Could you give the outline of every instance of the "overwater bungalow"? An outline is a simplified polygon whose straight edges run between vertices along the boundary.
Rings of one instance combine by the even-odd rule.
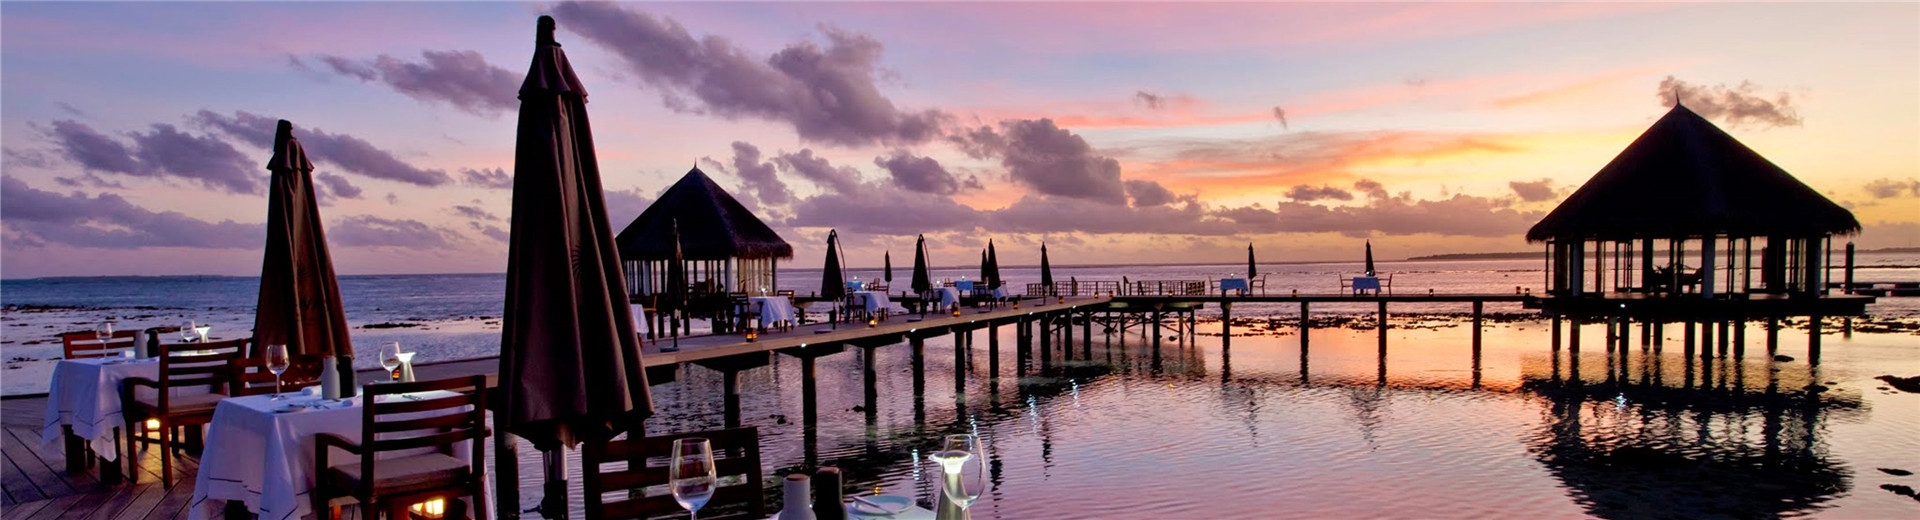
[[[1545,244],[1547,294],[1538,305],[1551,316],[1620,317],[1665,321],[1739,320],[1796,316],[1859,316],[1872,298],[1827,294],[1834,235],[1856,234],[1861,226],[1854,216],[1696,113],[1679,103],[1528,232],[1528,241]]]
[[[645,301],[665,292],[666,266],[674,256],[673,228],[677,221],[680,253],[684,261],[691,294],[725,293],[769,294],[776,290],[778,261],[793,258],[793,248],[766,224],[697,167],[689,171],[619,233],[616,239],[627,273],[629,291],[636,301]]]

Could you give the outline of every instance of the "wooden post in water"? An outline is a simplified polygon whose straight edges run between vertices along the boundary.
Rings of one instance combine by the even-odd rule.
[[[1038,335],[1039,343],[1038,352],[1041,362],[1041,370],[1046,374],[1051,368],[1052,326],[1049,313],[1041,313],[1037,317],[1039,331]]]
[[[1299,325],[1300,343],[1300,347],[1304,368],[1304,362],[1306,358],[1309,347],[1309,333],[1311,326],[1309,307],[1309,302],[1302,300],[1300,303],[1300,320]]]
[[[1810,365],[1818,365],[1820,361],[1821,351],[1822,332],[1824,319],[1821,315],[1810,316],[1809,327],[1809,339],[1808,343],[1809,349],[1808,353]]]
[[[1721,357],[1726,357],[1729,353],[1731,345],[1731,332],[1729,320],[1717,320],[1718,334],[1718,352]]]
[[[1091,328],[1094,317],[1094,313],[1090,311],[1082,314],[1085,320],[1083,323],[1083,359],[1091,360],[1091,355],[1092,339]]]
[[[1710,359],[1714,357],[1713,351],[1715,343],[1714,330],[1711,322],[1702,322],[1699,324],[1700,332],[1700,340],[1699,351],[1703,359]]]
[[[1231,331],[1232,306],[1231,302],[1224,302],[1221,304],[1222,314],[1221,318],[1222,328],[1222,336],[1223,346],[1229,343],[1232,336]]]
[[[1556,354],[1556,358],[1562,347],[1562,341],[1563,333],[1562,321],[1560,317],[1556,315],[1551,318],[1551,341],[1552,351]]]
[[[1073,330],[1072,315],[1069,311],[1060,314],[1055,317],[1063,319],[1061,326],[1063,337],[1062,344],[1062,361],[1072,361]]]
[[[1686,321],[1684,324],[1684,336],[1685,354],[1689,357],[1693,356],[1696,342],[1696,324],[1692,321]]]
[[[1476,300],[1472,304],[1472,343],[1473,355],[1477,372],[1481,352],[1483,329],[1483,301]]]
[[[914,419],[916,424],[923,424],[925,420],[925,406],[924,402],[925,388],[924,338],[909,335],[909,341],[911,352],[911,366],[914,400]]]
[[[1779,319],[1769,317],[1766,323],[1766,341],[1767,353],[1770,358],[1777,353],[1778,343]]]
[[[1652,331],[1654,351],[1659,352],[1663,351],[1664,341],[1664,322],[1658,321],[1652,323],[1653,333]]]
[[[1383,364],[1386,357],[1387,347],[1387,330],[1388,326],[1387,303],[1384,299],[1378,302],[1378,338],[1380,358]]]
[[[963,401],[965,393],[967,355],[970,348],[968,339],[971,332],[957,329],[953,332],[954,354],[954,388],[957,401]]]
[[[1733,353],[1736,358],[1744,358],[1745,334],[1747,326],[1744,317],[1734,323],[1733,334]]]
[[[864,403],[866,423],[869,427],[870,433],[877,422],[877,376],[875,355],[877,351],[876,347],[864,346],[862,350]]]
[[[1577,359],[1580,350],[1581,340],[1580,328],[1582,323],[1576,318],[1568,319],[1568,342],[1570,354]]]
[[[739,391],[738,370],[723,370],[723,423],[726,428],[738,428],[741,424],[741,405]],[[865,353],[870,358],[873,351],[869,350]]]
[[[1000,324],[996,322],[990,322],[988,327],[989,349],[989,363],[990,367],[989,380],[993,382],[997,382],[999,378],[999,351],[998,328]]]

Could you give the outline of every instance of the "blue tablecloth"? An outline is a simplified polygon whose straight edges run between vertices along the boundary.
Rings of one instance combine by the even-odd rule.
[[[846,289],[851,292],[863,291],[865,286],[864,282],[855,281],[845,282]]]
[[[1378,292],[1381,290],[1380,280],[1376,277],[1354,277],[1352,280],[1352,287],[1355,292],[1369,291]]]
[[[961,291],[973,291],[974,282],[970,281],[963,281],[965,280],[955,282],[955,288]]]
[[[1224,278],[1219,281],[1219,287],[1222,292],[1232,290],[1236,290],[1244,293],[1249,290],[1249,283],[1247,279],[1243,278]]]

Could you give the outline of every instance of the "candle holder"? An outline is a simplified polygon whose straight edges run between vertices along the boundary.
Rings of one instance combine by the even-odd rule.
[[[871,328],[877,327],[878,319],[876,318],[870,317],[867,323],[870,329]]]
[[[958,317],[961,315],[961,311],[958,304],[952,306],[951,315],[954,317]]]
[[[417,519],[436,520],[444,518],[446,511],[446,503],[444,498],[436,497],[423,502],[412,504],[408,509],[411,517]]]
[[[744,334],[744,338],[746,342],[751,343],[756,341],[758,336],[757,330],[751,327],[749,327]]]

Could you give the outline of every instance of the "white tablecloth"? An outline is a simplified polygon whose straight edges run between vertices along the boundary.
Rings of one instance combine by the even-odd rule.
[[[861,307],[868,313],[876,313],[882,310],[892,313],[904,314],[906,310],[902,306],[892,303],[886,293],[866,291],[861,291],[851,294],[855,305]]]
[[[630,304],[630,306],[635,324],[636,334],[643,339],[650,330],[650,324],[647,318],[647,312],[644,306],[636,304]]]
[[[936,514],[931,510],[915,505],[892,516],[863,514],[859,510],[848,507],[848,518],[859,520],[873,519],[880,520],[936,520]],[[767,520],[781,520],[781,511],[777,511]]]
[[[1003,285],[1002,287],[996,288],[991,291],[992,296],[996,299],[1005,299],[1009,298],[1009,294],[1006,289]]]
[[[317,434],[330,433],[358,442],[364,410],[359,406],[362,398],[353,398],[340,407],[282,413],[272,411],[289,403],[321,403],[316,396],[289,393],[289,400],[273,401],[269,394],[225,399],[218,404],[209,427],[189,511],[189,520],[217,519],[226,501],[240,500],[262,520],[284,520],[304,518],[312,513],[310,493],[315,485],[314,458]],[[357,456],[335,449],[330,462],[335,465],[356,463]],[[460,442],[455,452],[461,458],[469,457],[469,442]],[[431,416],[445,412],[425,412]]]
[[[748,299],[749,305],[756,306],[759,310],[758,327],[763,329],[779,325],[794,320],[796,315],[791,299],[784,296],[755,296]]]
[[[114,430],[125,426],[119,393],[124,379],[131,377],[157,378],[159,372],[158,359],[127,360],[115,357],[59,361],[55,367],[50,382],[41,440],[45,447],[58,446],[63,434],[63,426],[71,426],[75,435],[88,440],[100,457],[107,460],[116,460],[117,450],[113,438]]]
[[[949,310],[960,304],[960,294],[958,289],[951,287],[940,287],[934,289],[935,296],[937,303],[934,310],[942,312]]]

